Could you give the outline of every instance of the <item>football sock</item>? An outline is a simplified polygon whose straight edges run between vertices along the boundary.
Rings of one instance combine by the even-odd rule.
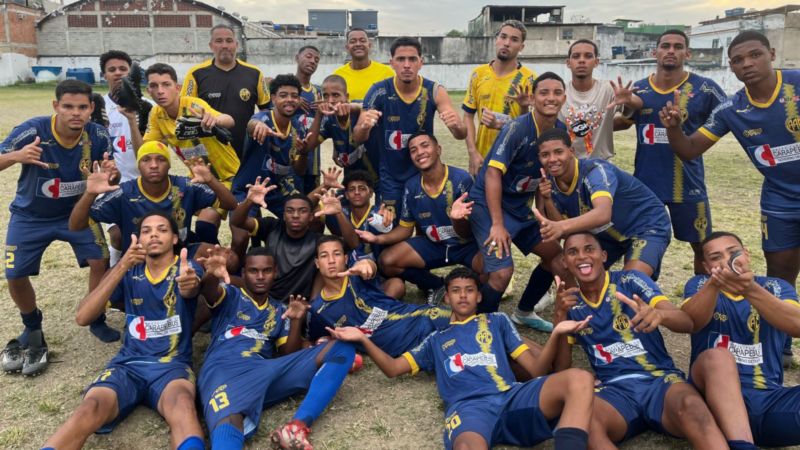
[[[432,289],[437,289],[443,286],[444,282],[442,277],[432,274],[429,270],[414,268],[406,268],[399,276],[399,277],[416,285],[421,289],[425,290]]]
[[[529,281],[521,297],[518,305],[518,309],[523,312],[530,312],[534,310],[534,307],[548,291],[554,279],[553,274],[545,269],[539,264],[532,272],[530,276]]]
[[[205,450],[205,445],[203,439],[197,436],[190,436],[178,445],[176,450]]]
[[[40,309],[36,308],[35,310],[29,313],[20,313],[24,327],[23,331],[17,338],[23,348],[28,347],[29,338],[29,334],[31,331],[40,330],[42,326],[43,315]]]
[[[586,449],[588,444],[588,433],[582,429],[566,427],[556,429],[553,435],[554,437],[554,450],[573,450]]]
[[[491,287],[489,283],[485,283],[481,289],[481,295],[482,299],[480,303],[478,303],[478,313],[485,313],[498,312],[499,306],[503,293],[502,291],[498,291]]]
[[[218,450],[240,450],[243,446],[245,438],[243,432],[230,423],[224,423],[217,426],[211,433],[211,448]]]
[[[219,244],[218,235],[218,228],[214,224],[201,220],[197,220],[195,224],[195,233],[196,237],[199,242],[204,242],[212,244]]]
[[[355,346],[349,343],[336,341],[328,350],[322,361],[322,365],[316,373],[312,380],[304,400],[292,418],[301,421],[309,426],[314,422],[333,399],[352,366],[355,355]]]
[[[102,314],[90,324],[90,332],[103,342],[108,343],[120,340],[120,332],[110,327],[106,323],[106,314]]]
[[[746,441],[738,440],[729,440],[727,442],[730,450],[757,450],[757,447],[752,443]]]

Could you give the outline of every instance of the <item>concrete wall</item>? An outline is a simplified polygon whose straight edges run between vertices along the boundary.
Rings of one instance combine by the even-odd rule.
[[[25,55],[16,53],[0,53],[0,86],[10,85],[19,82],[23,82],[33,80],[34,76],[31,67],[36,64],[36,60]]]

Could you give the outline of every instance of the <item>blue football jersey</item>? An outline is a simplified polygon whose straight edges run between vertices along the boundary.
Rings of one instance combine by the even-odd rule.
[[[430,241],[447,245],[457,245],[466,241],[455,232],[449,213],[453,203],[464,193],[468,192],[472,185],[472,179],[468,172],[459,168],[445,165],[445,177],[435,196],[430,196],[425,190],[422,184],[422,174],[418,173],[406,182],[399,224],[405,227],[412,227],[419,226]]]
[[[224,293],[213,304],[209,304],[212,313],[211,332],[211,340],[204,360],[247,358],[257,356],[266,359],[275,358],[278,347],[286,343],[289,330],[289,319],[280,319],[287,308],[281,303],[270,298],[261,306],[242,288],[230,285],[221,285]]]
[[[395,357],[417,345],[431,332],[449,326],[450,309],[425,305],[402,303],[388,296],[371,283],[363,281],[358,277],[352,276],[343,284],[341,292],[332,297],[323,297],[322,292],[312,300],[308,318],[308,332],[312,341],[323,336],[329,336],[325,327],[331,328],[349,326],[357,327],[370,335],[372,341],[385,352]]]
[[[349,219],[355,230],[368,231],[376,235],[383,234],[381,229],[374,227],[370,221],[371,219],[377,223],[382,223],[382,216],[378,215],[379,208],[373,205],[363,217],[355,217],[350,207],[346,206],[341,207],[343,214]],[[377,244],[371,244],[361,240],[358,248],[354,249],[350,257],[351,263],[361,259],[367,258],[375,261],[383,247]],[[326,215],[325,219],[326,225],[333,235],[341,236],[341,231],[335,217]]]
[[[126,320],[123,344],[118,354],[112,359],[111,363],[122,363],[134,361],[161,363],[176,361],[191,365],[192,361],[192,326],[196,309],[196,299],[192,298],[188,299],[181,296],[175,279],[180,273],[179,259],[176,254],[173,264],[166,269],[163,274],[151,274],[144,264],[139,264],[127,272],[112,294],[110,300],[114,302],[124,302],[125,306]],[[201,278],[203,269],[191,260],[190,265]]]
[[[120,188],[95,200],[89,212],[90,218],[97,222],[118,224],[122,235],[122,249],[127,250],[130,246],[130,236],[137,233],[140,219],[150,211],[155,210],[166,212],[175,220],[178,225],[180,240],[186,244],[192,216],[197,212],[212,205],[216,202],[217,196],[207,185],[199,183],[191,183],[189,178],[170,175],[169,180],[170,184],[166,193],[161,198],[154,198],[145,193],[141,184],[141,177],[121,183]]]
[[[318,146],[308,152],[308,163],[306,175],[319,175],[321,162],[320,155],[320,147]],[[302,127],[306,136],[314,123],[315,112],[312,110],[309,114],[299,107],[295,114],[295,118]],[[308,89],[302,88],[299,95],[311,106],[319,98],[321,98],[321,87],[311,84]]]
[[[360,115],[360,111],[352,111],[345,124],[340,124],[336,116],[324,116],[320,130],[320,143],[327,139],[331,139],[333,146],[333,158],[339,166],[346,168],[361,169],[365,170],[372,176],[374,181],[378,179],[378,167],[373,167],[370,161],[366,156],[367,149],[364,144],[356,145],[353,135],[353,128],[356,124]]]
[[[420,77],[421,81],[417,95],[409,102],[403,99],[397,91],[394,77],[375,83],[369,90],[364,100],[364,109],[374,109],[382,112],[382,115],[370,132],[369,139],[365,144],[369,153],[380,153],[380,176],[392,178],[402,184],[417,172],[412,162],[407,147],[408,137],[419,131],[433,132],[435,114],[436,110],[435,95],[440,86],[436,82]]]
[[[717,141],[727,133],[732,132],[754,165],[764,177],[761,195],[761,207],[762,211],[778,217],[791,218],[800,218],[800,70],[777,70],[778,83],[770,101],[766,103],[753,102],[745,87],[717,108],[707,122],[698,131],[713,141]]]
[[[592,209],[592,200],[601,197],[609,197],[612,201],[612,213],[611,222],[591,231],[595,234],[601,234],[618,241],[624,241],[631,237],[659,232],[668,237],[672,226],[663,203],[642,182],[605,160],[593,159],[580,160],[575,159],[575,176],[568,191],[562,192],[553,179],[552,199],[557,209],[567,218],[574,218],[586,213]]]
[[[412,367],[412,374],[422,370],[435,373],[438,389],[446,411],[453,404],[462,400],[507,391],[517,382],[510,366],[508,357],[516,358],[528,348],[505,313],[496,312],[488,314],[479,314],[461,322],[453,322],[445,329],[437,331],[428,336],[421,344],[403,355]]]
[[[616,298],[615,293],[620,292],[631,298],[636,294],[653,308],[659,301],[668,301],[653,281],[642,272],[632,271],[606,272],[605,284],[598,304],[593,304],[580,295],[577,305],[570,309],[568,313],[569,320],[583,321],[589,315],[593,316],[588,326],[569,339],[573,343],[579,344],[587,354],[588,359],[598,378],[605,383],[632,377],[658,377],[674,374],[682,377],[683,375],[675,366],[667,351],[662,336],[658,330],[647,333],[636,332],[630,325],[630,319],[635,316],[635,312]]]
[[[488,168],[493,167],[502,171],[502,211],[524,220],[534,218],[532,210],[534,195],[540,180],[542,167],[539,161],[536,140],[541,131],[531,112],[515,119],[504,126],[491,148],[485,159],[470,193],[470,199],[485,202],[485,175]],[[555,126],[566,130],[566,126],[558,120]]]
[[[633,115],[637,133],[634,176],[643,181],[656,195],[663,202],[697,202],[707,198],[702,156],[686,162],[682,160],[671,150],[667,136],[659,117],[660,112],[667,102],[673,102],[675,89],[680,92],[680,105],[683,112],[682,127],[685,134],[689,135],[702,126],[711,114],[715,107],[727,99],[724,92],[714,81],[689,72],[685,79],[678,85],[671,89],[663,91],[654,86],[652,76],[638,81],[632,87],[634,91],[643,101],[643,107]]]
[[[741,386],[759,389],[778,388],[783,386],[782,351],[788,335],[761,318],[759,313],[745,297],[719,292],[711,321],[703,329],[691,335],[691,364],[695,361],[704,350],[717,347],[727,348],[733,355],[737,363]],[[799,306],[796,290],[788,282],[777,278],[757,276],[754,281],[780,300]],[[696,275],[685,284],[684,295],[687,302],[699,291],[708,280],[707,275]]]
[[[20,150],[25,146],[34,142],[36,137],[40,137],[41,161],[49,165],[47,169],[31,164],[23,164],[18,178],[16,195],[9,208],[12,213],[35,219],[64,219],[68,218],[75,204],[84,192],[86,184],[81,168],[92,170],[92,161],[102,161],[104,152],[112,153],[111,141],[106,128],[91,122],[86,124],[79,140],[69,147],[55,131],[56,115],[32,118],[14,128],[0,145],[0,155]]]

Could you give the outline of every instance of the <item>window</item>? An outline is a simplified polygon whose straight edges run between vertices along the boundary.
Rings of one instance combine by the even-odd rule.
[[[572,40],[573,38],[573,29],[569,28],[565,28],[561,30],[561,39],[566,40]]]

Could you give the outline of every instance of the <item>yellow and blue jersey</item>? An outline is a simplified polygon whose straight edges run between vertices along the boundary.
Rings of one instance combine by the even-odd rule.
[[[514,119],[522,114],[522,110],[518,103],[510,97],[516,96],[516,88],[529,88],[537,77],[536,73],[518,63],[517,69],[499,78],[491,65],[487,64],[475,68],[471,74],[468,89],[462,105],[464,111],[480,116],[482,108],[490,109],[499,119]],[[500,130],[488,127],[479,121],[475,141],[478,152],[485,157],[489,151]]]
[[[186,243],[188,239],[191,220],[195,213],[205,208],[213,206],[217,199],[216,195],[207,185],[199,183],[191,183],[190,178],[170,175],[168,188],[162,197],[154,198],[147,194],[142,187],[141,177],[121,183],[120,188],[95,200],[89,212],[90,218],[96,222],[117,224],[120,228],[122,236],[122,248],[127,250],[130,246],[130,235],[138,232],[138,228],[142,217],[150,211],[157,210],[166,212],[178,223],[179,237],[182,242]]]
[[[764,177],[761,196],[761,208],[763,212],[777,217],[790,218],[800,217],[800,70],[777,70],[777,85],[770,99],[765,103],[755,102],[745,87],[717,108],[705,124],[698,131],[713,141],[717,141],[727,133],[732,132],[754,165]]]
[[[278,348],[286,343],[289,330],[289,320],[281,318],[286,309],[283,304],[270,298],[261,306],[242,288],[231,285],[220,285],[223,289],[220,297],[212,302],[208,301],[212,313],[211,332],[211,340],[205,357],[206,363],[213,359],[232,359],[257,357],[265,359],[276,357]]]
[[[502,172],[502,207],[503,211],[522,220],[534,218],[531,208],[533,204],[534,196],[540,180],[542,167],[539,161],[536,140],[541,131],[534,118],[532,113],[527,113],[504,126],[485,159],[470,193],[470,199],[485,203],[485,174],[489,167],[494,167]],[[566,126],[558,120],[555,126],[566,130]]]
[[[85,190],[86,178],[80,168],[91,170],[93,161],[102,161],[104,152],[112,153],[111,141],[106,128],[91,122],[86,124],[79,139],[74,142],[66,142],[55,130],[56,115],[32,118],[14,128],[0,145],[0,155],[18,151],[39,137],[42,151],[40,160],[48,164],[48,168],[43,168],[33,164],[22,164],[17,184],[16,195],[9,208],[12,213],[32,219],[67,219],[78,200]]]
[[[451,322],[449,327],[432,333],[421,344],[402,355],[409,363],[414,374],[421,370],[435,373],[440,396],[444,402],[445,410],[451,405],[463,400],[507,391],[517,383],[509,361],[509,356],[515,359],[528,348],[505,313],[478,314],[460,322]]]
[[[367,231],[377,235],[387,232],[372,225],[370,218],[374,221],[380,221],[377,223],[382,223],[382,216],[380,216],[378,207],[373,205],[363,217],[356,217],[349,206],[343,205],[342,212],[345,217],[349,219],[355,230]],[[373,244],[360,240],[359,246],[352,251],[349,260],[352,263],[361,259],[371,259],[377,262],[378,256],[383,247],[377,244]],[[333,235],[341,236],[341,231],[335,216],[326,216],[324,222]]]
[[[562,192],[553,181],[552,199],[556,207],[567,218],[578,217],[593,209],[592,202],[595,198],[606,197],[612,200],[612,215],[609,223],[591,231],[595,234],[601,234],[615,241],[624,241],[632,237],[656,233],[664,236],[669,241],[671,231],[669,217],[661,201],[639,180],[605,160],[593,159],[580,160],[575,159],[575,175],[568,190]]]
[[[364,100],[364,109],[372,109],[380,111],[382,115],[370,132],[369,138],[365,145],[371,162],[379,161],[381,178],[390,178],[402,184],[415,174],[417,170],[412,163],[407,146],[407,142],[410,136],[419,131],[433,133],[434,119],[437,108],[435,100],[436,91],[440,88],[438,83],[420,76],[420,85],[416,94],[410,98],[405,98],[397,91],[396,78],[390,78],[376,83],[371,87]]]
[[[344,124],[341,124],[336,116],[325,116],[321,124],[319,141],[322,142],[327,139],[331,139],[333,144],[333,158],[337,165],[344,168],[346,174],[353,170],[366,170],[374,180],[378,180],[378,167],[374,167],[369,159],[365,156],[366,152],[366,147],[362,144],[356,145],[353,134],[353,129],[357,123],[360,115],[360,111],[352,111]]]
[[[343,284],[340,292],[335,295],[328,297],[320,293],[311,302],[311,308],[308,315],[308,332],[312,341],[323,336],[329,336],[326,327],[331,328],[349,326],[357,327],[370,336],[372,342],[394,358],[416,346],[429,334],[437,329],[445,328],[449,325],[450,309],[426,305],[402,303],[388,296],[376,286],[355,276],[350,276]]]
[[[691,336],[691,364],[707,349],[719,347],[728,349],[733,355],[736,361],[742,387],[758,389],[769,389],[783,387],[782,351],[788,335],[761,318],[759,313],[746,298],[721,291],[717,298],[712,319],[705,327]],[[754,281],[779,299],[800,307],[795,289],[787,282],[778,278],[757,276]],[[684,289],[685,302],[690,302],[692,297],[702,288],[709,278],[705,275],[696,275],[687,282]]]
[[[596,375],[604,384],[625,378],[647,378],[668,376],[673,374],[683,377],[682,373],[675,365],[668,353],[662,336],[658,330],[647,333],[633,331],[629,320],[635,316],[635,311],[615,297],[615,293],[620,292],[632,299],[634,294],[654,308],[660,301],[668,301],[654,282],[644,274],[636,270],[624,271],[606,272],[604,285],[597,303],[592,303],[580,294],[576,305],[568,311],[568,319],[580,321],[591,315],[593,316],[588,326],[569,339],[570,343],[577,343],[583,348]]]
[[[196,299],[183,298],[179,291],[176,279],[180,272],[179,258],[176,254],[173,263],[160,274],[151,274],[144,263],[130,269],[125,275],[112,294],[110,299],[112,303],[119,303],[124,301],[126,317],[124,332],[125,336],[119,353],[112,359],[111,364],[134,362],[159,363],[180,362],[188,365],[192,364],[192,328],[196,307]],[[189,265],[202,277],[203,272],[200,266],[190,260]]]
[[[411,228],[419,226],[431,242],[447,245],[463,244],[466,240],[458,236],[453,227],[452,221],[448,215],[454,201],[464,193],[468,192],[472,185],[472,178],[465,170],[452,166],[445,165],[445,176],[435,195],[431,196],[425,190],[422,184],[422,174],[418,173],[406,182],[399,224],[401,226]]]
[[[653,81],[654,75],[634,83],[632,90],[643,100],[643,107],[633,115],[632,120],[636,123],[637,141],[634,176],[641,180],[665,203],[697,202],[707,198],[702,156],[688,161],[683,161],[671,150],[665,129],[661,123],[659,113],[666,104],[674,101],[674,91],[680,92],[680,106],[683,113],[681,128],[688,136],[701,127],[709,117],[716,106],[725,101],[725,93],[713,80],[688,72],[686,76],[678,85],[666,90],[662,90],[656,87]]]

